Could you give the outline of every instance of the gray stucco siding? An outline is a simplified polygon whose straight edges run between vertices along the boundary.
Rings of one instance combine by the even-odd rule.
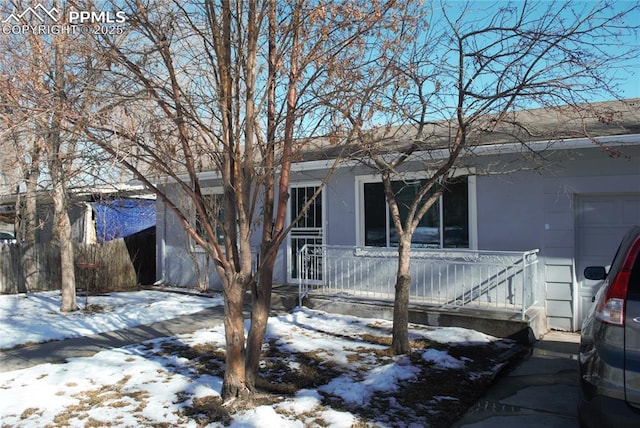
[[[640,148],[631,146],[621,149],[625,156],[612,158],[595,146],[592,148],[559,152],[552,159],[553,163],[546,166],[540,173],[524,171],[511,173],[505,176],[481,176],[477,177],[478,249],[505,250],[540,249],[540,269],[541,287],[538,291],[546,307],[549,327],[564,330],[573,330],[579,328],[576,318],[576,293],[577,281],[575,269],[576,247],[576,198],[581,195],[600,194],[604,195],[631,194],[640,194]]]
[[[538,270],[539,287],[537,291],[540,305],[546,305],[549,327],[566,330],[579,328],[576,318],[578,275],[576,271],[577,201],[585,195],[640,195],[640,146],[633,146],[622,149],[624,156],[613,158],[595,147],[576,150],[560,150],[550,156],[551,162],[539,171],[514,170],[504,175],[479,175],[475,177],[474,193],[470,195],[470,221],[475,223],[477,248],[483,250],[508,251],[523,251],[540,248]],[[324,244],[351,246],[357,245],[358,229],[361,225],[360,183],[364,179],[372,179],[374,171],[360,166],[344,166],[334,172],[324,190],[323,208]],[[158,239],[164,239],[164,263],[167,279],[181,285],[195,286],[194,268],[188,263],[192,254],[187,246],[189,242],[172,212],[160,209],[158,217]],[[298,170],[292,171],[291,186],[317,185],[325,176],[326,170]],[[279,283],[287,281],[289,249],[286,241],[281,247],[276,263],[274,280]],[[474,160],[479,171],[503,158],[486,156]],[[254,245],[259,245],[260,231],[257,226],[253,239]],[[215,272],[211,270],[211,283],[218,282]],[[409,165],[409,169],[421,170],[417,165]],[[517,156],[506,156],[509,161],[517,160]],[[200,259],[204,254],[195,254]]]
[[[539,230],[543,230],[543,244],[541,248],[541,254],[545,267],[546,307],[549,327],[564,330],[575,330],[580,328],[576,313],[577,307],[577,283],[576,260],[577,255],[576,238],[577,198],[581,195],[590,195],[594,194],[611,195],[626,193],[640,193],[640,151],[637,146],[622,149],[627,157],[612,158],[594,146],[594,148],[562,153],[559,161],[543,177],[544,207],[544,222]]]
[[[552,264],[548,257],[545,272],[545,281],[548,283],[563,283],[572,278],[572,273],[570,265],[556,264]],[[563,297],[570,297],[570,295],[564,294]]]
[[[326,216],[325,221],[328,226],[326,228],[325,243],[332,245],[356,245],[356,201],[354,177],[349,170],[345,168],[338,171],[332,176],[325,190],[326,212]]]
[[[571,263],[567,260],[566,264],[552,264],[555,258],[544,257],[545,282],[546,298],[544,303],[546,307],[547,319],[547,323],[550,328],[565,330],[572,330],[572,322],[574,315],[574,304],[573,267]]]
[[[499,176],[478,176],[476,185],[478,238],[478,249],[485,250],[519,251],[540,248],[542,242],[538,226],[543,222],[543,203],[541,197],[540,179],[535,172],[517,172],[509,175]]]
[[[199,270],[201,282],[208,282],[211,289],[221,289],[221,284],[213,265],[203,250],[198,249],[187,234],[177,215],[170,209],[163,204],[159,202],[157,214],[157,251],[158,255],[157,276],[164,284],[192,288],[197,288],[199,281],[197,275]],[[181,207],[189,203],[186,196],[179,197],[178,189],[174,186],[166,186],[165,190],[169,198],[175,203],[182,202]],[[203,181],[203,188],[216,187],[219,183],[212,181]]]

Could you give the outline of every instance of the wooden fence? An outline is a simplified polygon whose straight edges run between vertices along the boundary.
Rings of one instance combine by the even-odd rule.
[[[55,290],[61,290],[60,250],[57,246],[49,244],[37,244],[33,249],[21,244],[6,244],[0,244],[0,294],[12,294],[24,292]],[[136,272],[126,245],[123,239],[119,239],[101,244],[74,244],[76,288],[85,290],[89,287],[90,292],[124,291],[137,288],[138,283]],[[30,258],[34,263],[28,263]]]

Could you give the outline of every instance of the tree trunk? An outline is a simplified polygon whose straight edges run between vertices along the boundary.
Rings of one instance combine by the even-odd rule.
[[[225,369],[222,390],[222,398],[225,402],[234,400],[238,398],[243,399],[249,397],[249,391],[246,384],[245,367],[245,349],[244,326],[243,308],[244,298],[244,278],[240,274],[236,274],[231,277],[227,276],[228,286],[225,286],[225,312],[224,316],[226,347]]]
[[[263,226],[262,230],[260,262],[258,282],[253,284],[252,293],[252,306],[251,325],[247,340],[247,359],[245,367],[248,387],[254,391],[259,371],[260,358],[270,310],[273,273],[275,262],[275,255],[270,255],[275,246],[273,239],[274,224],[273,217],[275,196],[274,192],[275,174],[267,173],[264,178]],[[268,144],[263,160],[266,172],[274,170],[276,127],[276,82],[277,66],[276,33],[277,27],[275,2],[270,2],[268,10],[268,50],[269,76],[273,77],[269,80],[267,104],[267,138]]]
[[[410,240],[405,236],[401,236],[398,252],[398,266],[396,278],[394,306],[392,337],[392,349],[395,355],[409,354],[410,350],[408,335],[409,294],[411,282],[410,267]]]
[[[62,296],[60,308],[62,312],[69,312],[78,310],[76,295],[74,261],[74,254],[71,236],[71,225],[67,210],[66,197],[62,183],[56,182],[52,193],[54,209],[54,230],[55,242],[60,251],[61,271],[61,292]]]
[[[19,233],[17,235],[22,246],[22,254],[21,252],[25,288],[27,292],[38,289],[39,285],[39,274],[36,242],[37,204],[36,197],[38,177],[40,173],[38,168],[32,164],[27,180],[25,196],[20,208],[21,210],[21,221]]]
[[[247,350],[246,371],[247,385],[251,390],[255,389],[255,382],[258,376],[262,346],[264,342],[271,304],[272,285],[273,277],[273,268],[275,264],[275,256],[270,256],[262,265],[259,278],[258,286],[253,288],[252,299],[252,304],[251,325],[248,336],[247,343]],[[269,253],[266,249],[263,254]]]

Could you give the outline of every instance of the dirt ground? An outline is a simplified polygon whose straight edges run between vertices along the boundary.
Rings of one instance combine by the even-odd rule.
[[[355,427],[370,427],[380,423],[390,426],[407,427],[412,426],[449,427],[463,415],[467,409],[483,396],[501,369],[523,356],[528,351],[514,343],[505,347],[504,342],[474,346],[450,346],[422,340],[412,342],[411,362],[421,369],[419,375],[410,381],[405,381],[396,392],[379,393],[365,406],[348,405],[338,397],[323,393],[323,405],[350,412],[358,417],[359,422]],[[242,408],[276,403],[304,388],[314,388],[328,383],[342,374],[340,366],[327,364],[317,353],[293,353],[282,350],[274,340],[265,345],[262,371],[253,403],[243,403]],[[224,366],[224,352],[218,348],[208,346],[186,347],[174,345],[163,347],[163,352],[170,355],[188,358],[199,372],[222,377]],[[234,409],[224,406],[218,397],[206,397],[195,401],[193,406],[187,408],[184,416],[195,419],[201,427],[213,422],[229,423]],[[445,350],[451,355],[466,362],[464,370],[442,370],[435,368],[432,363],[421,358],[422,352],[429,347],[440,350]],[[390,336],[383,333],[379,336],[368,335],[361,340],[374,344],[390,345]],[[388,349],[375,353],[378,364],[388,364],[393,357]],[[307,415],[318,426],[327,426],[320,416]],[[298,369],[292,372],[287,363],[295,359]],[[370,348],[366,353],[367,361],[371,359]]]

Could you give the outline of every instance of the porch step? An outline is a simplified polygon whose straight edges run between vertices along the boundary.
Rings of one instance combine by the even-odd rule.
[[[290,311],[295,308],[298,304],[299,299],[298,294],[298,285],[274,285],[271,298],[271,310],[276,312],[281,311]]]
[[[510,338],[528,347],[547,332],[545,312],[544,307],[532,307],[526,313],[524,319],[521,314],[492,310],[482,310],[459,307],[451,308],[438,307],[427,305],[410,305],[409,314],[409,322],[425,325],[445,327],[460,327],[476,330],[496,337]],[[311,308],[327,312],[371,318],[393,319],[393,302],[338,296],[322,296],[308,295],[303,304]]]

